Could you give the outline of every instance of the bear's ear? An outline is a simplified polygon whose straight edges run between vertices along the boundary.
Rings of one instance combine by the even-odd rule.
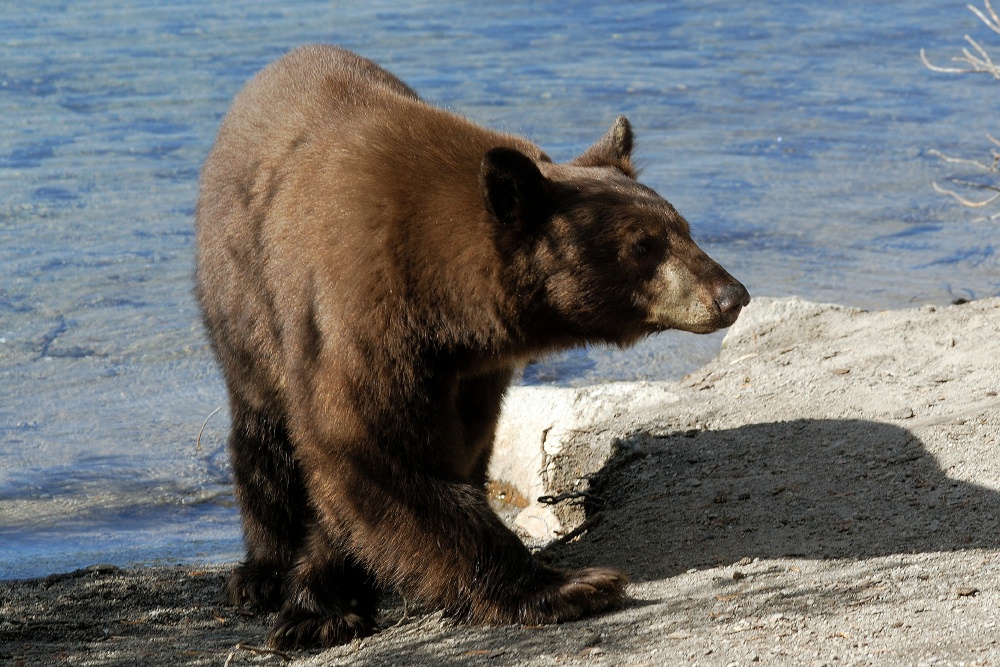
[[[606,166],[611,166],[619,169],[631,178],[635,178],[635,172],[631,158],[634,142],[634,137],[630,123],[624,115],[619,115],[606,134],[577,158],[573,160],[572,164],[585,167]]]
[[[480,179],[486,209],[496,220],[504,224],[525,227],[532,226],[546,215],[547,208],[549,184],[533,160],[519,151],[511,148],[499,147],[487,152],[482,160]]]

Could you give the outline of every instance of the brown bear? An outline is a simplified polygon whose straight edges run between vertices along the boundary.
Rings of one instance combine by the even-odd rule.
[[[197,209],[197,298],[229,392],[232,427],[229,441],[236,494],[242,514],[246,556],[226,585],[231,602],[281,610],[268,639],[272,647],[331,646],[375,631],[378,594],[389,588],[469,622],[537,624],[564,621],[615,607],[624,601],[626,576],[612,569],[557,570],[539,563],[493,512],[483,489],[502,400],[519,365],[541,353],[592,343],[626,346],[665,328],[706,333],[732,324],[749,298],[746,289],[692,242],[687,223],[669,203],[634,178],[631,125],[621,116],[601,139],[572,162],[557,164],[526,139],[491,131],[422,101],[412,89],[376,64],[337,47],[307,46],[293,51],[255,76],[236,97],[203,168]]]

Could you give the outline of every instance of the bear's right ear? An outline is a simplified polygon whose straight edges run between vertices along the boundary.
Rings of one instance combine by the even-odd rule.
[[[480,181],[486,210],[501,224],[530,227],[546,215],[549,184],[533,160],[516,149],[499,147],[486,152],[481,164]]]
[[[583,167],[612,166],[617,168],[629,177],[634,179],[636,175],[632,160],[632,152],[634,144],[634,135],[630,123],[623,114],[616,118],[611,127],[604,136],[582,154],[573,160],[572,164]]]

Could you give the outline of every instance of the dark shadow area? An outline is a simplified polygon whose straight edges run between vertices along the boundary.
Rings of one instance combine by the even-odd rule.
[[[730,564],[747,557],[864,558],[901,554],[1000,547],[1000,494],[991,489],[948,477],[916,435],[889,424],[857,420],[798,420],[790,422],[755,424],[724,431],[692,431],[659,436],[639,432],[622,442],[620,452],[592,480],[591,491],[604,502],[587,507],[589,518],[599,514],[599,523],[578,541],[549,548],[544,557],[566,565],[598,564],[619,567],[637,581],[667,578],[692,568]]]
[[[176,567],[164,567],[123,570],[110,566],[93,567],[24,582],[0,581],[0,597],[6,604],[0,615],[0,664],[29,665],[86,663],[92,665],[222,665],[237,643],[256,640],[266,634],[266,618],[217,604],[226,574],[218,569],[198,570]]]

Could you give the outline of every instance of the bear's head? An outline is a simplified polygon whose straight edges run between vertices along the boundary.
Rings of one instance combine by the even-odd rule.
[[[517,149],[502,147],[491,150],[483,157],[480,181],[497,248],[512,272],[526,317],[555,337],[627,345],[647,334],[671,328],[706,334],[733,324],[750,298],[744,286],[699,248],[691,238],[688,223],[671,204],[649,188],[636,181],[631,155],[634,135],[626,118],[620,115],[606,135],[575,160],[564,164],[532,159]]]

